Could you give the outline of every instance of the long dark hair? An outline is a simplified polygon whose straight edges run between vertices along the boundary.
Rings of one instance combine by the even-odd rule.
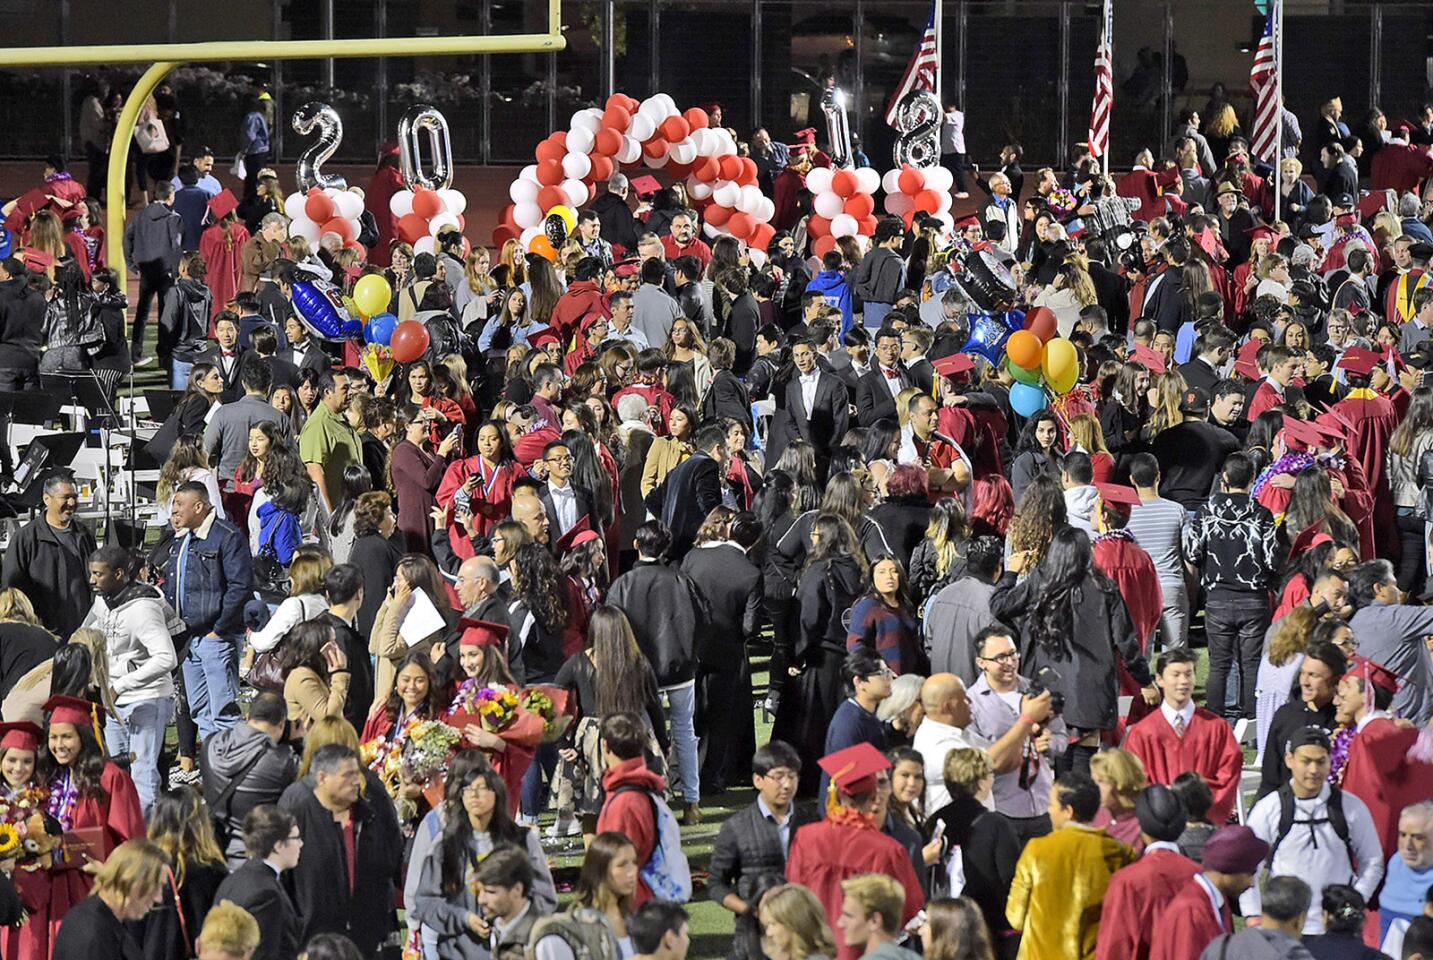
[[[348,517],[352,512],[359,496],[373,490],[372,474],[362,462],[355,462],[347,465],[344,469],[342,478],[343,494],[342,500],[330,519],[329,530],[331,536],[336,536],[340,534]]]
[[[600,902],[605,892],[614,897],[608,885],[611,864],[623,848],[632,848],[635,852],[635,846],[625,834],[613,830],[596,834],[584,857],[575,892],[576,901],[585,906],[603,910],[605,905]],[[615,903],[624,915],[632,914],[631,898],[618,898]]]
[[[1090,538],[1083,530],[1067,526],[1055,532],[1048,551],[1039,568],[1041,581],[1033,601],[1029,624],[1031,639],[1051,656],[1063,658],[1070,653],[1070,639],[1074,626],[1074,593],[1094,575]]]
[[[859,568],[862,580],[868,576],[869,568],[850,524],[837,514],[822,512],[814,521],[812,531],[819,534],[819,541],[808,551],[806,567],[810,568],[823,561],[848,557],[854,560]]]
[[[427,700],[420,708],[426,717],[435,717],[442,708],[442,696],[441,683],[431,659],[425,651],[415,651],[407,654],[398,662],[394,670],[394,679],[392,688],[384,708],[388,716],[396,720],[402,714],[403,702],[398,691],[397,676],[410,665],[418,665],[427,676],[429,688]]]
[[[593,496],[599,517],[611,517],[614,503],[614,493],[611,477],[601,463],[591,436],[582,430],[567,430],[561,436],[561,440],[568,448],[574,459],[572,479],[578,486],[584,488]],[[584,407],[580,407],[585,413],[590,414]]]
[[[82,314],[87,311],[92,294],[78,260],[71,258],[60,262],[55,269],[55,299],[63,303],[66,332],[72,331],[81,323]]]
[[[1043,449],[1036,438],[1036,430],[1043,423],[1048,421],[1054,423],[1056,427],[1056,439],[1051,449],[1053,453],[1058,453],[1059,443],[1059,423],[1054,414],[1048,411],[1042,410],[1029,418],[1022,429],[1017,442],[1016,450],[1017,454],[1025,451],[1044,453]]]
[[[300,623],[291,628],[284,636],[280,645],[280,659],[284,675],[299,667],[308,667],[321,677],[327,679],[329,675],[327,664],[322,654],[322,649],[326,644],[335,640],[335,631],[331,624],[321,620],[313,620]]]
[[[909,581],[905,566],[897,555],[886,553],[877,557],[870,562],[867,577],[867,595],[877,600],[884,606],[884,601],[876,589],[874,578],[876,568],[881,562],[889,561],[895,564],[899,575],[896,599],[901,610],[909,613],[914,609],[909,589]]]
[[[594,610],[589,621],[589,637],[594,667],[596,704],[591,712],[599,718],[622,712],[643,717],[648,704],[655,701],[657,693],[652,669],[637,643],[628,618],[620,608],[603,604]]]
[[[1290,541],[1313,523],[1323,521],[1325,530],[1337,540],[1347,543],[1357,543],[1359,539],[1357,528],[1333,497],[1331,483],[1325,471],[1317,467],[1308,467],[1297,474],[1285,514],[1283,528]]]
[[[867,430],[861,446],[861,458],[868,466],[872,461],[889,459],[889,447],[892,441],[899,439],[901,435],[901,428],[895,420],[884,418],[874,422]]]
[[[546,546],[533,542],[520,547],[512,563],[519,573],[514,586],[516,595],[544,629],[551,633],[559,632],[567,623],[568,609],[567,578]]]
[[[462,794],[469,785],[481,780],[495,795],[494,806],[487,832],[495,846],[508,842],[526,851],[528,829],[515,823],[508,811],[508,792],[502,777],[486,762],[463,761],[471,754],[481,755],[480,751],[462,751],[446,781],[443,805],[443,831],[440,842],[441,854],[441,890],[446,895],[452,895],[464,888],[468,870],[476,865],[478,858],[473,843],[474,831],[463,803]]]
[[[63,695],[88,699],[88,692],[91,686],[94,668],[94,660],[90,650],[81,643],[67,643],[58,647],[53,656],[50,687],[50,696]]]
[[[107,801],[109,794],[102,785],[102,776],[106,762],[104,752],[96,737],[93,726],[88,723],[75,726],[81,744],[79,753],[68,766],[75,785],[81,796]],[[37,754],[36,765],[39,782],[48,786],[55,780],[63,768],[50,754],[47,737],[41,740]]]
[[[282,442],[272,446],[264,462],[263,468],[262,485],[270,500],[283,510],[301,516],[307,508],[312,488],[312,481],[306,473],[296,446],[289,442]]]

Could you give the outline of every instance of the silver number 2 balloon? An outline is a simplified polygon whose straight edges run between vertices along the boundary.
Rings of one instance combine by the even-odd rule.
[[[398,127],[398,140],[400,148],[400,170],[406,186],[412,191],[420,187],[430,189],[445,189],[451,186],[453,174],[452,154],[448,123],[442,113],[435,106],[420,104],[414,106],[400,119]],[[421,147],[422,136],[426,134],[432,163],[431,174],[425,171]]]
[[[940,132],[942,113],[938,99],[930,90],[912,90],[904,96],[897,108],[896,125],[899,135],[894,146],[894,161],[898,166],[906,164],[919,168],[926,168],[940,165]]]
[[[833,167],[839,169],[850,169],[853,165],[853,154],[847,109],[848,99],[844,91],[836,87],[830,87],[823,94],[820,105],[825,117]]]
[[[346,180],[342,176],[321,173],[321,167],[336,151],[343,138],[343,127],[341,119],[334,108],[328,104],[314,101],[305,104],[296,111],[292,119],[292,128],[300,134],[307,135],[317,127],[319,134],[318,139],[303,152],[296,165],[296,179],[300,192],[306,192],[315,187],[343,190],[347,187]]]

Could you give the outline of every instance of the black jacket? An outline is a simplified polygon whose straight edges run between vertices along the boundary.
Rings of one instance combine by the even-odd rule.
[[[637,244],[637,223],[634,215],[623,198],[611,193],[604,193],[591,203],[590,209],[600,216],[600,236],[610,244],[623,246],[628,253],[635,253]]]
[[[76,518],[68,532],[55,531],[42,513],[20,529],[5,550],[3,561],[3,587],[20,589],[30,601],[42,623],[60,638],[67,638],[80,627],[91,606],[88,566],[89,555],[97,548],[93,532]]]
[[[811,543],[811,531],[820,510],[809,510],[797,517],[780,536],[770,550],[769,561],[777,578],[787,581],[794,586],[797,582],[806,563]],[[861,516],[853,529],[868,563],[893,551],[883,528],[868,516]]]
[[[251,960],[295,960],[300,944],[301,918],[293,900],[272,868],[261,860],[247,860],[225,879],[216,893],[216,901],[228,900],[250,913],[259,925],[260,942]]]
[[[726,542],[692,549],[682,561],[681,570],[704,599],[704,616],[695,639],[695,650],[698,661],[707,671],[731,671],[739,668],[745,656],[745,640],[757,634],[761,623],[764,591],[762,572],[739,546]]]
[[[852,274],[850,280],[852,293],[862,301],[889,304],[894,302],[897,294],[903,286],[904,274],[904,262],[897,251],[887,247],[876,247],[862,259]]]
[[[396,529],[392,539],[385,538],[376,531],[356,537],[348,561],[360,569],[364,586],[364,600],[358,614],[356,628],[360,636],[369,636],[379,610],[389,587],[393,584],[397,564],[405,552],[400,542],[403,534]]]
[[[179,888],[179,905],[177,909],[173,888],[167,882],[163,889],[162,902],[139,921],[128,921],[125,925],[140,943],[146,960],[185,960],[196,955],[195,944],[208,911],[216,902],[216,892],[228,875],[226,866],[186,863],[183,880]],[[182,921],[179,908],[184,912]]]
[[[296,817],[305,849],[297,867],[288,876],[289,890],[303,918],[302,942],[307,943],[318,933],[337,933],[351,938],[365,957],[375,955],[383,941],[396,929],[395,892],[402,871],[405,843],[394,807],[386,792],[369,786],[350,811],[355,830],[355,866],[353,878],[349,878],[342,828],[316,798],[313,785],[302,780],[289,786],[279,804]]]
[[[702,401],[700,412],[704,420],[715,420],[723,418],[729,418],[743,424],[749,432],[752,428],[751,404],[746,387],[735,374],[728,370],[718,370]]]
[[[855,401],[858,425],[868,428],[881,419],[898,420],[895,397],[892,393],[878,363],[873,358],[871,369],[858,379],[855,391]],[[903,368],[898,368],[898,377],[902,390],[915,385],[909,373]]]
[[[640,649],[654,668],[660,688],[674,686],[694,680],[696,663],[694,638],[699,627],[691,582],[676,569],[662,562],[640,559],[632,569],[618,577],[609,590],[606,603],[622,610],[628,617]]]
[[[1183,536],[1184,559],[1202,569],[1201,580],[1206,591],[1264,596],[1274,587],[1280,569],[1275,524],[1272,514],[1247,493],[1216,493],[1203,505]]]
[[[0,703],[6,698],[19,680],[34,668],[47,661],[52,660],[57,648],[55,637],[42,628],[18,622],[2,622],[0,626]]]
[[[785,882],[784,873],[789,844],[782,845],[779,828],[762,814],[755,802],[727,819],[721,826],[711,854],[709,895],[712,901],[719,903],[733,893],[753,906],[747,913],[737,916],[733,940],[727,955],[730,960],[760,960],[766,956],[760,948],[761,931],[757,920],[755,906],[766,891]],[[794,838],[798,828],[819,819],[814,809],[793,802],[789,812],[788,838]]]
[[[652,514],[667,526],[672,535],[671,557],[679,561],[693,546],[698,531],[709,513],[722,503],[722,472],[720,464],[704,451],[698,451],[671,471],[647,498],[647,505]]]
[[[331,362],[321,345],[314,337],[310,336],[305,341],[302,361],[298,359],[292,344],[286,349],[280,351],[279,357],[301,370],[310,368],[320,373],[331,368]]]
[[[1208,393],[1212,393],[1213,388],[1220,378],[1217,371],[1197,355],[1179,367],[1179,372],[1184,378],[1189,387],[1198,387]]]
[[[0,367],[36,371],[44,340],[43,329],[47,306],[46,298],[29,287],[26,277],[20,276],[0,283]]]
[[[356,730],[362,730],[373,698],[374,680],[372,659],[369,654],[368,641],[353,627],[330,612],[325,612],[319,619],[333,627],[338,644],[347,656],[350,672],[350,683],[344,710],[344,716]]]
[[[1001,932],[1009,929],[1005,907],[1022,846],[1009,821],[1000,814],[987,810],[981,802],[967,795],[960,795],[932,815],[932,821],[945,823],[942,863],[948,852],[957,846],[961,848],[965,883],[963,894],[974,900],[984,916],[992,938],[998,941]]]
[[[595,499],[589,491],[569,479],[569,483],[575,492],[576,510],[575,514],[577,523],[585,516],[588,518],[590,529],[600,535],[604,528],[595,505]],[[554,543],[562,533],[556,507],[549,485],[545,484],[540,488],[539,497],[548,515],[551,533],[551,538]]]
[[[807,411],[803,404],[800,377],[794,374],[786,386],[786,411],[792,436],[810,442],[815,449],[818,462],[818,473],[823,476],[832,451],[847,431],[849,422],[849,402],[847,388],[835,374],[822,370],[818,378],[812,410]]]
[[[52,960],[144,960],[144,953],[135,938],[99,896],[85,896],[66,913],[52,944]]]
[[[804,666],[809,658],[818,648],[845,654],[848,629],[844,621],[844,615],[865,590],[864,578],[856,560],[849,556],[839,556],[812,564],[802,573],[797,590],[796,599],[800,614],[800,629],[794,652],[794,664]]]
[[[246,723],[242,723],[212,735],[203,743],[203,792],[211,813],[225,828],[228,838],[225,852],[231,867],[237,867],[245,858],[242,830],[243,818],[257,806],[276,803],[288,786],[295,780],[299,762],[292,748],[285,744],[276,744],[264,733]],[[218,802],[221,795],[246,766],[250,767],[229,799],[222,805]],[[369,697],[364,702],[365,708],[371,699],[371,687]]]
[[[732,301],[726,321],[725,334],[736,345],[736,355],[733,370],[739,376],[744,376],[749,370],[755,358],[755,341],[757,332],[762,324],[760,308],[756,300],[749,292]]]
[[[910,572],[912,558],[916,545],[925,540],[932,506],[923,496],[909,500],[889,499],[870,510],[868,515],[881,529],[886,543],[901,562],[903,570]]]

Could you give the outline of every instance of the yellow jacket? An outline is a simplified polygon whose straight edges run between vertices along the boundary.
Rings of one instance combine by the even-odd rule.
[[[1018,960],[1094,960],[1101,908],[1112,874],[1137,859],[1132,849],[1099,829],[1072,823],[1046,836],[1030,840],[1020,857],[1007,902],[1007,918],[1014,929],[1023,931]]]

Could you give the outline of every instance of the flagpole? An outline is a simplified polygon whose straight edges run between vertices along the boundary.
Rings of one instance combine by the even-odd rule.
[[[1274,166],[1274,222],[1278,222],[1281,215],[1282,102],[1283,27],[1283,0],[1272,0],[1271,15],[1275,16],[1274,30],[1276,95],[1275,100],[1275,128],[1276,132]]]
[[[1112,6],[1113,0],[1104,0],[1103,12],[1104,18],[1105,44],[1110,67],[1111,81],[1111,93],[1113,93],[1113,25]],[[1105,176],[1109,176],[1109,165],[1110,147],[1112,143],[1113,97],[1111,97],[1109,116],[1107,121],[1109,133],[1102,155],[1102,171]]]
[[[935,94],[940,103],[941,114],[944,115],[947,103],[944,96],[943,81],[943,0],[933,0],[933,27],[935,39],[936,64],[935,71]]]

